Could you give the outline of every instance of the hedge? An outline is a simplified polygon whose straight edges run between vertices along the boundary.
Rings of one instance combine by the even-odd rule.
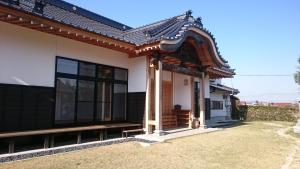
[[[297,121],[298,111],[296,108],[292,107],[284,107],[264,106],[249,106],[243,105],[238,108],[240,116],[240,119],[244,120],[253,121],[261,120],[262,121],[284,121],[293,122]]]

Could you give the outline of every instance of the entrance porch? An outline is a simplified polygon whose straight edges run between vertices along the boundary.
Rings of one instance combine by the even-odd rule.
[[[206,102],[209,97],[209,77],[203,72],[194,72],[186,68],[172,65],[168,64],[168,62],[164,60],[165,61],[158,61],[158,67],[149,62],[147,82],[146,103],[145,126],[147,135],[148,134],[154,133],[158,135],[163,135],[167,129],[186,128],[190,129],[195,128],[206,128],[205,115],[209,110],[205,111],[206,106]]]

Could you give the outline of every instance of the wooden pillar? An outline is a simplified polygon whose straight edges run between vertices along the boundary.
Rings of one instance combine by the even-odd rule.
[[[148,56],[146,64],[146,80],[147,84],[146,88],[146,92],[145,109],[145,132],[146,134],[150,134],[152,133],[150,124],[149,123],[150,119],[151,105],[151,72],[150,63],[150,59]]]
[[[194,94],[195,86],[194,77],[191,76],[190,81],[191,87],[190,91],[191,103],[191,109],[189,113],[189,128],[192,128],[193,127],[193,123],[195,108],[194,110],[195,105],[194,107],[195,101]]]
[[[162,79],[163,81],[162,75],[163,77],[162,62],[160,61],[158,61],[158,67],[155,72],[155,123],[156,121],[155,129],[154,133],[157,135],[163,135],[162,124],[162,106],[163,100],[162,95],[163,97],[162,88]]]
[[[172,103],[171,104],[172,107],[171,107],[173,110],[175,102],[174,99],[175,94],[174,91],[174,87],[175,89],[174,85],[175,87],[174,80],[174,72],[171,71],[171,82],[172,88],[171,97],[172,101],[171,99]]]
[[[202,73],[201,80],[200,95],[200,119],[199,117],[200,124],[200,128],[206,128],[205,117],[205,75],[206,74]]]

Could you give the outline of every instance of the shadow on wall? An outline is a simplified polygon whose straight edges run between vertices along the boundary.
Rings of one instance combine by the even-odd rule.
[[[294,107],[285,107],[265,106],[255,106],[243,105],[239,105],[237,109],[235,113],[234,113],[236,117],[237,118],[241,120],[254,121],[281,121],[296,122],[297,120],[298,113],[298,109]]]

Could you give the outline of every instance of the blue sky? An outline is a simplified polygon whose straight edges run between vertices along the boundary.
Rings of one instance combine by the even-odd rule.
[[[86,1],[82,0],[66,0],[69,2],[120,22],[130,26],[135,27],[147,24],[183,13],[188,10],[192,10],[195,17],[201,16],[205,28],[208,28],[215,36],[222,55],[228,60],[231,67],[236,69],[237,76],[233,79],[228,79],[222,80],[225,84],[239,89],[241,93],[239,95],[242,101],[253,101],[257,100],[275,102],[280,102],[295,101],[298,94],[298,87],[294,82],[292,75],[297,69],[297,59],[300,55],[300,0],[250,0],[246,1],[238,0],[228,0],[224,1],[216,0],[150,0],[146,1],[140,0],[128,0],[124,1],[116,0],[105,1],[93,0]],[[291,76],[274,77],[240,76],[243,75],[266,75],[289,75]]]

